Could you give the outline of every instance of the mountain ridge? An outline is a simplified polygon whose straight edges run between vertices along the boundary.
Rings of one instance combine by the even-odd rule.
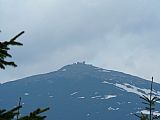
[[[127,73],[120,71],[114,70],[106,69],[99,67],[94,66],[91,64],[87,64],[84,62],[76,62],[78,63],[74,63],[66,65],[56,70],[44,73],[40,73],[33,75],[28,76],[17,79],[2,83],[0,84],[4,84],[12,82],[21,80],[28,79],[32,77],[36,77],[43,76],[56,73],[57,72],[65,70],[64,69],[72,67],[73,69],[73,65],[76,69],[79,67],[81,67],[81,69],[83,65],[83,69],[84,68],[90,67],[88,68],[94,69],[101,70],[105,72],[106,71],[114,72],[122,74],[127,75],[134,77],[135,77],[145,80],[150,81],[150,80],[140,77],[136,75],[133,75],[129,73]],[[154,81],[154,83],[160,84],[160,83]]]
[[[0,92],[1,96],[0,101],[0,106],[4,108],[9,108],[16,105],[18,97],[22,97],[22,103],[24,107],[22,114],[24,114],[38,107],[44,107],[48,106],[52,109],[47,112],[48,120],[62,120],[66,119],[89,120],[95,120],[99,119],[104,120],[108,119],[113,120],[117,119],[128,120],[128,119],[137,120],[133,113],[137,113],[144,110],[144,107],[141,102],[143,102],[138,98],[142,95],[148,95],[150,91],[150,81],[148,81],[139,77],[130,75],[125,73],[111,70],[107,70],[102,68],[96,67],[92,65],[78,62],[63,67],[56,71],[44,74],[36,75],[28,77],[14,81],[6,83],[0,85]],[[160,94],[159,87],[160,89],[160,84],[154,82],[153,89],[154,87],[153,93],[158,95],[160,98]],[[160,109],[160,107],[157,108]]]

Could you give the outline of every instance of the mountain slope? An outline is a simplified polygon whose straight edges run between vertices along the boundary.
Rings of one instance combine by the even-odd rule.
[[[150,82],[141,78],[127,74],[111,70],[107,70],[90,65],[82,63],[75,63],[63,67],[57,71],[45,74],[38,75],[29,77],[19,80],[2,84],[1,83],[0,90],[0,106],[3,108],[10,108],[16,105],[19,97],[22,97],[23,111],[24,114],[38,107],[46,107],[50,106],[51,110],[47,112],[48,120],[103,120],[109,119],[110,120],[114,120],[118,119],[125,120],[131,119],[134,120],[138,119],[132,114],[141,111],[145,108],[144,107],[141,102],[141,99],[139,99],[139,95],[147,95],[149,92]],[[157,89],[160,88],[160,84],[154,83],[154,93],[160,96],[160,91]]]

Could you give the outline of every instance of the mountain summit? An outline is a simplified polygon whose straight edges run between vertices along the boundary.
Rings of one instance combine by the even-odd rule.
[[[118,119],[125,120],[131,119],[134,120],[138,119],[132,114],[138,113],[144,110],[144,106],[140,103],[142,102],[139,96],[149,94],[150,81],[134,76],[120,72],[116,71],[103,69],[101,68],[86,64],[83,61],[82,63],[78,62],[70,65],[67,65],[58,70],[54,72],[38,75],[33,76],[10,82],[2,84],[0,87],[0,92],[1,96],[0,101],[0,106],[3,108],[8,108],[12,107],[16,105],[19,97],[22,97],[22,103],[25,111],[22,111],[24,114],[29,111],[33,110],[34,108],[41,107],[50,107],[51,109],[48,113],[47,111],[48,120],[70,120],[74,119],[79,120],[114,120]],[[160,88],[160,84],[154,83],[154,94],[160,95],[160,91],[157,89]]]

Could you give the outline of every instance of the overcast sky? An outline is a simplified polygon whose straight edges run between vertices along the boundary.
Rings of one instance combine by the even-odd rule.
[[[1,31],[0,36],[0,40],[7,40],[23,30],[27,32],[17,40],[25,44],[23,47],[12,48],[13,60],[18,64],[18,68],[7,67],[6,71],[2,70],[0,72],[1,75],[0,82],[3,82],[41,73],[45,73],[57,70],[65,65],[80,61],[85,61],[90,64],[107,69],[117,70],[144,78],[149,79],[154,75],[155,81],[160,82],[160,6],[160,0],[0,0],[0,27]]]

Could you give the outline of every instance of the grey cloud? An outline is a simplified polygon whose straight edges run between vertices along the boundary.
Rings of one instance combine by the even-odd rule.
[[[12,67],[7,70],[2,72],[4,80],[0,80],[3,81],[12,80],[18,78],[34,74],[52,71],[66,64],[84,60],[88,61],[89,63],[106,68],[118,70],[148,78],[153,75],[160,79],[158,75],[159,67],[159,62],[160,56],[158,55],[159,47],[159,36],[160,28],[159,24],[160,20],[159,9],[160,1],[128,0],[81,0],[77,1],[71,0],[30,0],[25,1],[19,0],[14,1],[2,0],[0,3],[0,14],[2,15],[0,26],[2,30],[1,37],[2,39],[6,39],[24,29],[27,33],[18,40],[24,42],[24,46],[20,48],[15,48],[11,51],[14,55],[13,61],[14,59],[20,66],[13,71]],[[8,78],[9,73],[12,77]]]

